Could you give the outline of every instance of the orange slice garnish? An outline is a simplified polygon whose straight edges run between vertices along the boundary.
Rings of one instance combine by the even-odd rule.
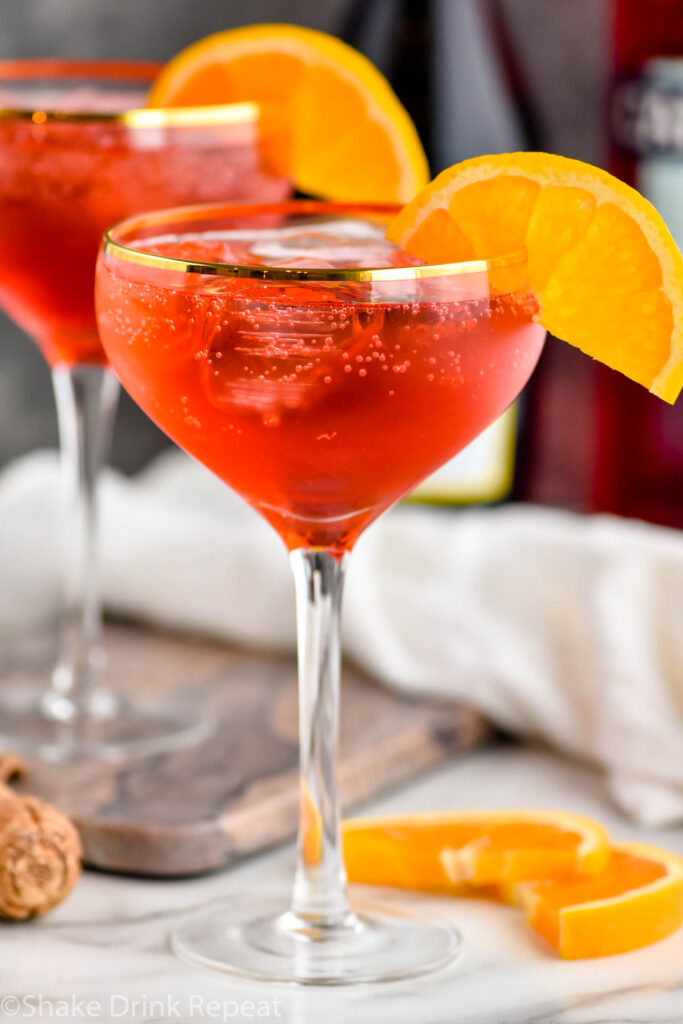
[[[664,222],[652,205],[634,190],[607,173],[586,163],[543,153],[515,153],[473,158],[444,171],[398,214],[386,233],[389,240],[432,263],[487,258],[527,248],[530,285],[540,303],[538,319],[550,332],[643,385],[672,404],[683,386],[683,260]]]
[[[188,106],[249,101],[262,104],[268,123],[278,122],[286,130],[280,134],[278,166],[286,168],[299,190],[327,199],[349,201],[407,202],[427,183],[428,173],[426,158],[412,121],[383,76],[365,57],[341,41],[319,31],[286,24],[263,24],[229,30],[207,37],[185,49],[166,65],[152,87],[148,100],[151,106]]]
[[[407,815],[398,818],[354,819],[344,822],[343,835],[347,874],[352,882],[439,892],[458,893],[462,886],[494,884],[543,878],[564,879],[584,874],[592,875],[602,870],[608,860],[609,840],[607,831],[595,821],[575,814],[538,810],[470,811]]]
[[[634,950],[670,935],[683,924],[683,858],[649,845],[637,843],[614,843],[607,868],[596,877],[576,879],[568,882],[543,881],[515,886],[514,900],[523,907],[531,927],[542,936],[567,960],[610,955]]]

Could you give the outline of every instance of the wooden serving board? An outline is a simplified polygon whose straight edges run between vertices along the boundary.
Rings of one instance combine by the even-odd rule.
[[[296,668],[293,658],[256,655],[213,643],[118,625],[107,627],[108,677],[132,694],[186,701],[195,711],[206,712],[213,728],[201,742],[181,751],[119,763],[93,762],[56,766],[29,760],[18,788],[50,800],[73,818],[83,838],[86,864],[106,870],[157,876],[189,875],[215,869],[288,838],[295,833],[298,809]],[[348,809],[468,748],[488,734],[488,727],[475,712],[439,701],[415,701],[386,691],[346,665],[343,675],[339,774],[343,808]]]

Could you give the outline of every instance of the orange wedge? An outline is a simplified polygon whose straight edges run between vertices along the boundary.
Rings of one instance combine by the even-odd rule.
[[[487,258],[527,248],[529,282],[540,303],[539,320],[550,332],[643,385],[672,404],[683,386],[683,260],[664,222],[652,205],[634,190],[607,173],[583,162],[543,153],[516,153],[472,158],[445,171],[399,213],[386,232],[389,240],[432,263]]]
[[[344,201],[406,202],[427,184],[428,170],[425,155],[412,122],[384,77],[364,56],[332,36],[314,30],[286,24],[263,24],[234,29],[212,35],[188,47],[168,63],[153,85],[148,101],[151,106],[184,106],[251,101],[262,105],[265,118],[287,128],[280,141],[279,168],[283,163],[300,190],[323,198]]]
[[[543,881],[516,886],[514,896],[525,912],[531,927],[542,936],[567,960],[610,955],[630,951],[652,943],[671,934],[683,924],[683,858],[649,845],[637,843],[621,843],[613,845],[607,869],[596,877],[563,882]]]
[[[563,879],[595,874],[603,869],[608,859],[609,838],[605,829],[595,821],[575,814],[539,810],[470,811],[408,815],[398,818],[352,819],[344,823],[343,838],[347,873],[351,882],[460,894],[463,886],[479,886],[544,878]]]

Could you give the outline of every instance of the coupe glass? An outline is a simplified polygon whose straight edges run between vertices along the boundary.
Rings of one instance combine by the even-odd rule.
[[[51,367],[58,414],[65,491],[64,606],[58,658],[49,688],[3,688],[0,742],[11,748],[58,759],[92,755],[117,757],[190,740],[192,730],[168,708],[163,711],[137,709],[102,684],[103,655],[97,566],[96,495],[98,472],[108,453],[118,388],[97,335],[93,298],[95,261],[102,232],[110,224],[134,213],[181,203],[226,200],[283,199],[292,192],[288,180],[269,161],[275,139],[260,128],[258,108],[251,104],[161,110],[144,108],[145,94],[159,67],[153,64],[91,61],[31,60],[0,62],[0,304],[40,347]]]
[[[316,234],[322,225],[355,218],[381,225],[394,211],[390,208],[293,202],[274,206],[190,208],[148,215],[121,224],[108,232],[97,264],[96,301],[100,334],[112,365],[129,393],[171,437],[239,493],[275,527],[289,549],[296,589],[299,663],[301,808],[296,875],[291,903],[258,894],[206,910],[182,923],[173,934],[174,947],[183,957],[222,970],[257,978],[314,983],[373,981],[410,976],[438,967],[453,956],[459,940],[449,925],[389,903],[351,906],[347,896],[335,778],[340,668],[339,618],[344,572],[356,539],[372,521],[481,432],[519,394],[539,357],[545,331],[532,320],[537,306],[528,288],[524,253],[491,261],[431,266],[331,269],[260,266],[201,261],[218,238],[238,238],[245,227],[260,230],[263,242],[292,226]]]

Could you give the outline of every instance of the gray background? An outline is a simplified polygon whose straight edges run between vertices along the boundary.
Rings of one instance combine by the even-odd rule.
[[[260,21],[289,21],[336,33],[342,32],[355,0],[2,0],[0,7],[0,57],[53,56],[166,59],[197,38],[228,27]],[[602,163],[603,105],[607,45],[607,0],[502,0],[504,16],[535,110],[540,144],[544,149]],[[444,94],[434,115],[434,170],[488,144],[491,149],[506,149],[515,138],[514,124],[485,40],[477,36],[478,0],[437,0],[443,30],[438,33],[438,59]],[[28,450],[56,444],[56,423],[48,370],[37,349],[0,313],[0,465]],[[125,397],[119,413],[113,453],[114,464],[131,472],[142,465],[167,442]],[[379,15],[390,19],[395,0],[375,0]]]

